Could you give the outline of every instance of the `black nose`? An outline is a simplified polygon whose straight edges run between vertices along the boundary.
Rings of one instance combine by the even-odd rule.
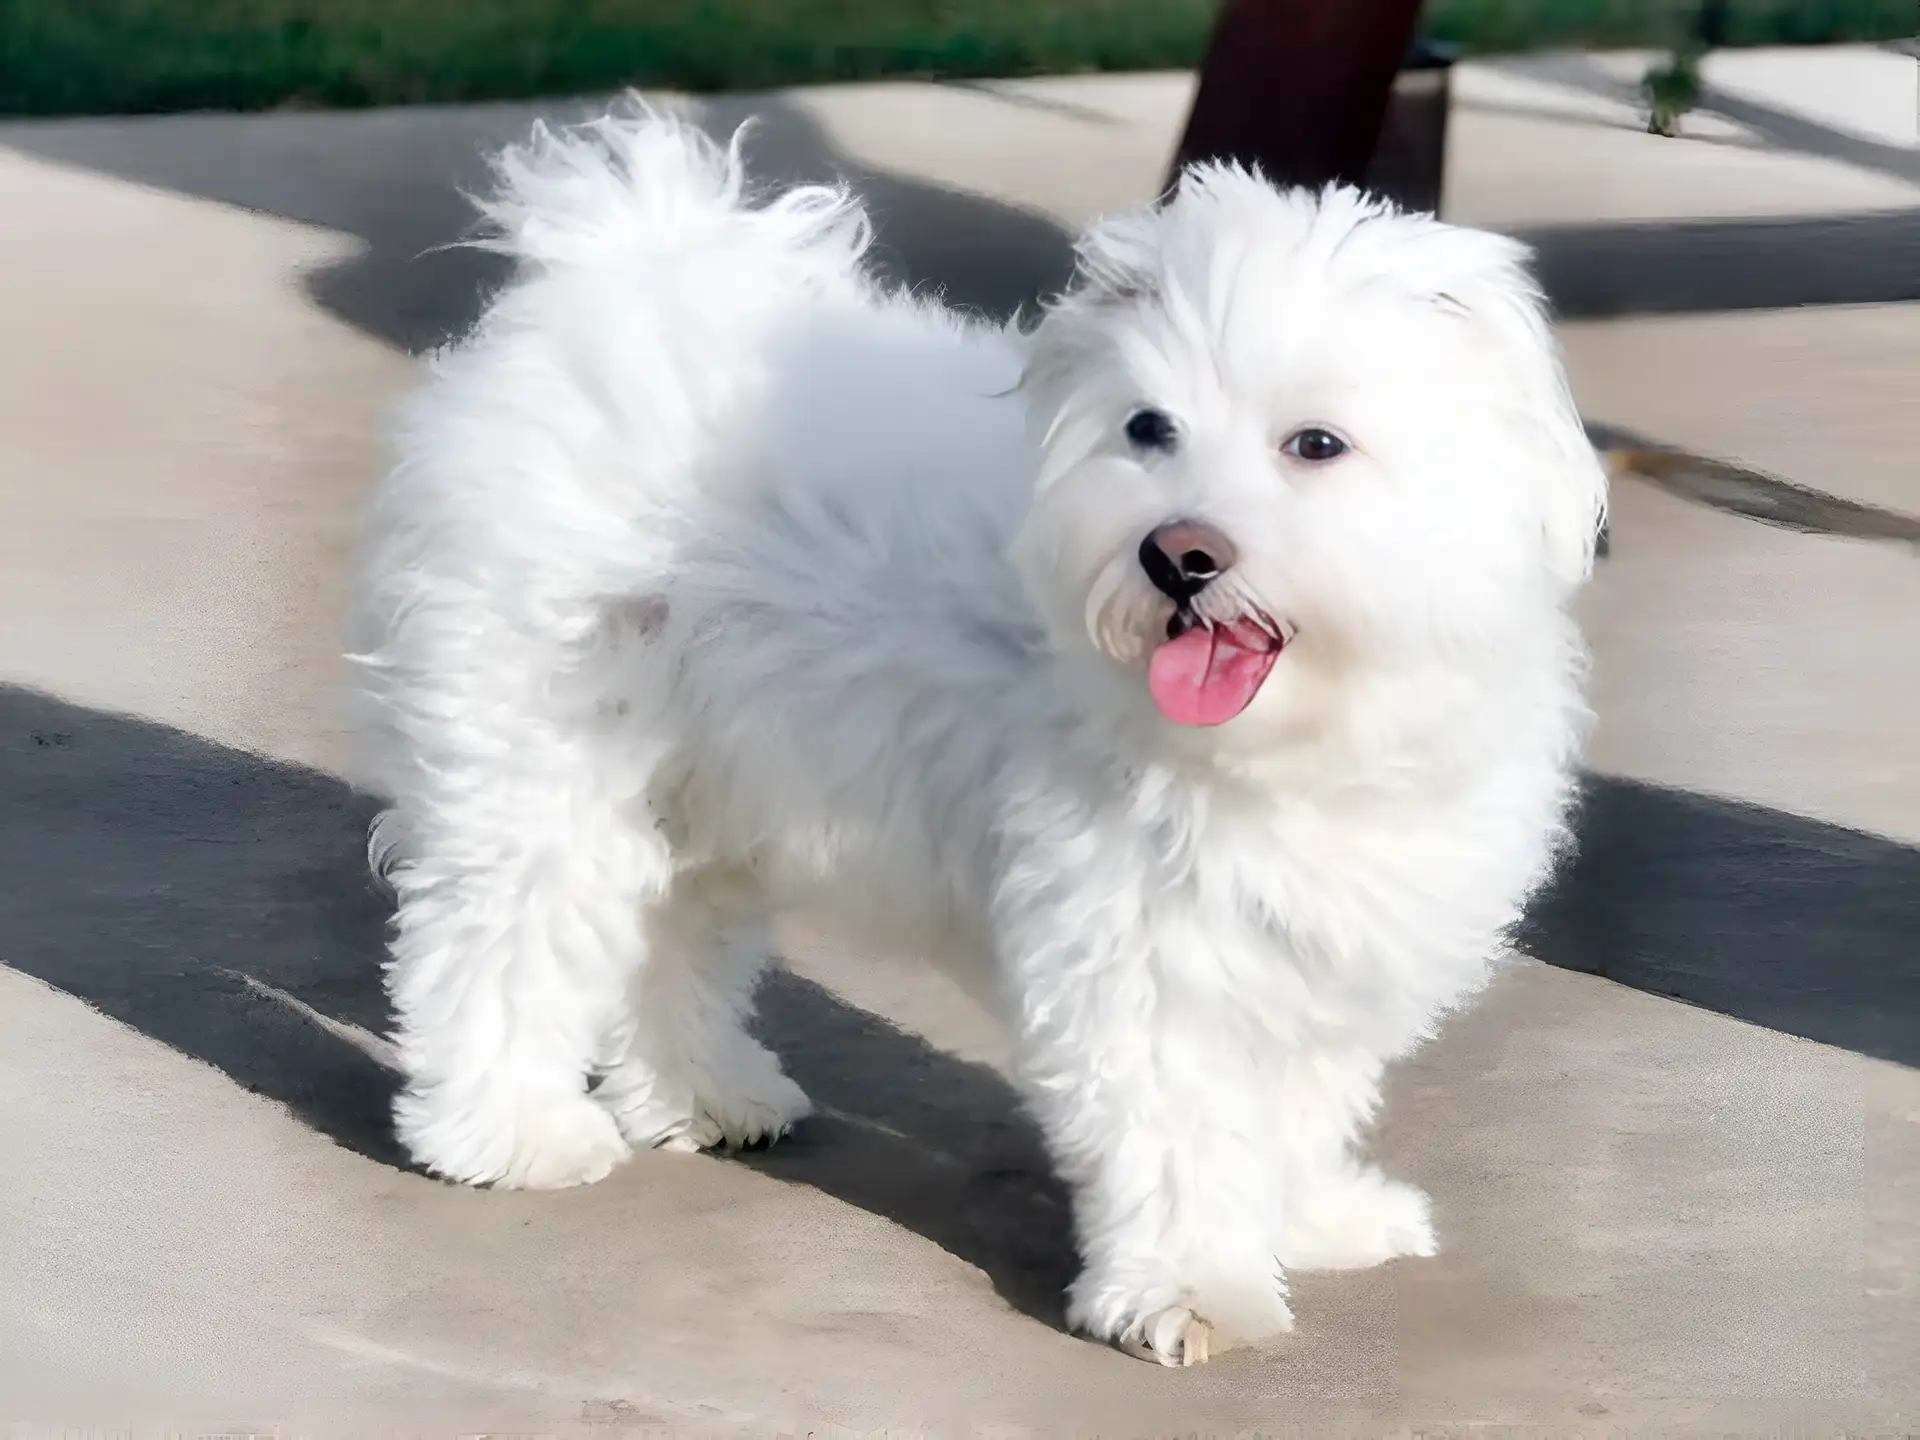
[[[1157,527],[1142,541],[1139,552],[1140,564],[1153,585],[1178,604],[1185,604],[1237,561],[1237,551],[1227,537],[1214,527],[1201,522],[1183,521]]]

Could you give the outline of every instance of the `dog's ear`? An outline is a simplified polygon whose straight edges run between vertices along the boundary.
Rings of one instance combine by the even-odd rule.
[[[1135,304],[1156,299],[1158,284],[1155,274],[1158,240],[1159,212],[1147,210],[1101,220],[1082,235],[1075,245],[1075,269],[1064,300],[1099,306]]]
[[[1074,271],[1065,290],[1044,303],[1030,337],[1026,368],[1021,384],[1044,447],[1058,458],[1060,448],[1055,442],[1074,430],[1073,417],[1100,398],[1087,388],[1088,377],[1104,370],[1101,361],[1111,343],[1112,325],[1121,311],[1158,302],[1158,218],[1152,211],[1115,217],[1095,224],[1076,242]]]
[[[1548,563],[1555,575],[1569,585],[1578,585],[1591,575],[1598,538],[1606,516],[1608,474],[1586,431],[1572,394],[1543,293],[1532,271],[1530,252],[1516,241],[1478,232],[1455,232],[1472,239],[1479,263],[1434,298],[1477,328],[1493,348],[1512,390],[1512,415],[1528,453],[1529,483],[1541,487],[1537,494]]]

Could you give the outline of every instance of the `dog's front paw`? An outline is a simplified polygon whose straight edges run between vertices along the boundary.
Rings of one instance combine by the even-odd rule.
[[[532,1098],[523,1096],[492,1103],[456,1106],[440,1095],[407,1093],[395,1102],[396,1133],[414,1159],[429,1171],[455,1182],[512,1189],[559,1189],[592,1183],[606,1176],[632,1153],[610,1116],[583,1094]]]
[[[1166,1367],[1189,1367],[1206,1363],[1210,1357],[1212,1326],[1185,1306],[1170,1306],[1135,1321],[1114,1340],[1116,1347],[1135,1358],[1152,1361]]]
[[[773,1142],[786,1136],[794,1125],[813,1113],[812,1103],[803,1090],[784,1073],[768,1053],[769,1064],[753,1085],[732,1093],[702,1095],[701,1107],[716,1137],[707,1143],[737,1148]]]
[[[749,1093],[703,1094],[695,1099],[694,1113],[683,1127],[656,1143],[663,1149],[690,1151],[724,1148],[737,1149],[775,1142],[787,1136],[792,1126],[812,1113],[812,1104],[802,1089],[777,1069]]]
[[[637,1147],[687,1151],[745,1147],[773,1142],[785,1136],[795,1123],[813,1113],[809,1097],[783,1072],[772,1053],[756,1045],[749,1051],[742,1047],[730,1067],[714,1069],[694,1080],[665,1080],[637,1062],[628,1062],[610,1075],[597,1094],[629,1142]]]
[[[1243,1284],[1195,1286],[1156,1284],[1136,1289],[1124,1283],[1104,1282],[1084,1272],[1069,1292],[1069,1326],[1093,1338],[1106,1341],[1127,1354],[1173,1368],[1205,1364],[1213,1354],[1234,1345],[1254,1342],[1291,1331],[1293,1322],[1279,1274],[1249,1274]]]
[[[1424,1192],[1368,1169],[1317,1189],[1288,1219],[1283,1228],[1281,1258],[1290,1269],[1339,1270],[1368,1268],[1398,1257],[1428,1257],[1438,1253],[1429,1198]]]

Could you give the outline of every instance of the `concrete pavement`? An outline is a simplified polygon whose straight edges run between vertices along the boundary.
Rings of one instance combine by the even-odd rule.
[[[383,909],[360,870],[360,823],[330,705],[345,544],[377,465],[379,413],[412,372],[405,352],[465,323],[490,272],[469,255],[415,256],[458,232],[478,150],[523,132],[530,107],[0,125],[0,856],[0,1375],[0,1418],[23,1434],[80,1426],[444,1434],[996,1427],[1114,1434],[1292,1427],[1305,1434],[1516,1423],[1572,1432],[1920,1427],[1920,768],[1909,719],[1920,696],[1920,557],[1895,545],[1772,528],[1629,478],[1619,485],[1610,556],[1589,599],[1602,723],[1582,855],[1524,937],[1534,954],[1396,1076],[1381,1147],[1390,1166],[1435,1193],[1445,1253],[1357,1275],[1296,1277],[1297,1337],[1172,1375],[1060,1335],[1057,1292],[1070,1268],[1062,1203],[1000,1072],[1004,1043],[986,1017],[910,961],[853,955],[799,916],[784,937],[794,973],[768,987],[767,1031],[827,1112],[794,1143],[747,1162],[646,1155],[591,1190],[542,1197],[452,1190],[399,1169],[383,1122],[387,1078],[351,1041],[385,1024],[376,980]],[[1772,55],[1732,56],[1708,77],[1746,117],[1702,115],[1676,143],[1641,135],[1616,89],[1630,58],[1467,68],[1449,168],[1452,215],[1536,235],[1564,309],[1576,387],[1591,419],[1886,508],[1920,514],[1914,176],[1894,122],[1905,68],[1854,50],[1803,71]],[[764,112],[763,160],[792,174],[846,169],[875,194],[895,272],[997,310],[1058,282],[1066,227],[1152,192],[1185,104],[1183,77],[1106,77],[978,87],[875,86],[706,103],[711,124]]]

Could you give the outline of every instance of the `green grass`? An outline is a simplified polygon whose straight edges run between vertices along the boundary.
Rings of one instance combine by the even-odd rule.
[[[903,75],[967,77],[1191,66],[1203,50],[1218,0],[0,0],[0,112],[47,114],[267,108],[288,104],[348,106],[594,92],[631,84],[713,91]],[[1695,4],[1684,0],[1431,0],[1428,17],[1434,34],[1481,52],[1552,45],[1666,45],[1676,40]],[[1915,0],[1737,0],[1730,6],[1730,43],[1797,43],[1899,36],[1913,29]]]
[[[1603,48],[1671,47],[1685,39],[1701,9],[1700,0],[1429,0],[1426,14],[1433,34],[1483,54],[1552,47]],[[1912,0],[1732,0],[1726,7],[1725,44],[1737,46],[1810,44],[1907,38],[1920,29],[1920,7]]]

